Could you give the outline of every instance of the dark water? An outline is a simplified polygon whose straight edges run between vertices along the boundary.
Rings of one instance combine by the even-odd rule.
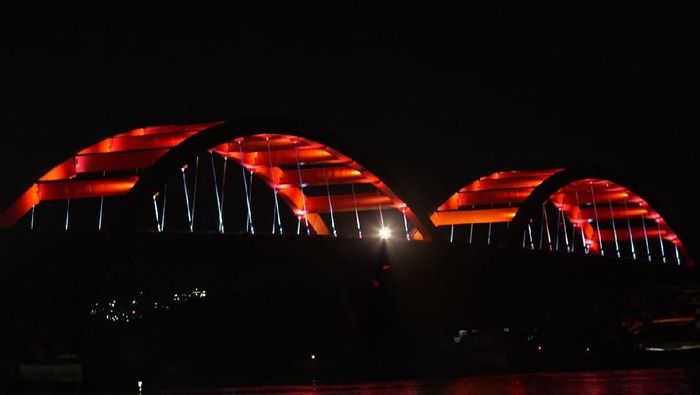
[[[689,372],[681,369],[654,369],[650,370],[632,370],[562,373],[545,373],[493,376],[470,377],[443,381],[408,381],[343,385],[321,385],[227,388],[209,388],[156,392],[162,394],[295,394],[337,394],[370,395],[380,394],[395,395],[430,394],[502,395],[565,395],[569,394],[592,395],[610,395],[614,394],[635,395],[647,394],[652,395],[682,395],[698,393],[698,384]]]

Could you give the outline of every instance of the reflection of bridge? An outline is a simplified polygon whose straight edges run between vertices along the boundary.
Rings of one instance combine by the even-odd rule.
[[[474,181],[455,193],[430,216],[415,212],[380,178],[347,155],[310,137],[307,130],[276,122],[251,120],[232,124],[220,122],[216,123],[138,128],[103,140],[80,151],[39,178],[8,208],[0,214],[0,228],[105,230],[200,231],[288,234],[359,238],[380,235],[387,237],[391,230],[409,240],[429,240],[441,235],[456,243],[518,246],[522,248],[601,255],[644,261],[693,266],[693,261],[678,236],[664,219],[645,199],[619,182],[616,175],[598,170],[565,170],[561,169],[497,172]],[[255,180],[262,180],[269,189],[265,192]],[[229,162],[241,165],[234,169]]]

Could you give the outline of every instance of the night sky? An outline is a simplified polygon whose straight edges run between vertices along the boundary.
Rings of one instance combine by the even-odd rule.
[[[106,21],[56,18],[49,25],[8,15],[0,28],[0,126],[5,140],[0,146],[0,205],[5,206],[36,177],[73,152],[114,133],[146,125],[224,120],[253,116],[290,118],[311,124],[375,160],[411,195],[405,197],[427,207],[436,206],[460,187],[477,177],[499,170],[596,165],[608,167],[645,185],[666,217],[697,256],[700,217],[693,191],[697,154],[692,132],[698,131],[698,5],[671,9],[597,9],[586,5],[546,8],[527,8],[495,5],[433,14],[417,9],[378,15],[373,8],[330,11],[323,16],[301,11],[302,17],[280,9],[276,16],[234,12],[186,18],[140,17]]]

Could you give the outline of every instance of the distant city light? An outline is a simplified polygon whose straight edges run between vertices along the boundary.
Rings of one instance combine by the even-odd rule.
[[[538,351],[542,351],[543,348],[540,344],[537,348]]]
[[[310,357],[312,360],[315,360],[316,357],[315,354],[311,354]]]
[[[379,237],[382,239],[386,240],[391,238],[392,234],[392,232],[390,228],[386,227],[381,227],[379,231]]]
[[[105,302],[95,302],[93,307],[88,311],[93,320],[104,320],[112,323],[133,322],[144,317],[142,313],[152,311],[170,311],[172,307],[169,302],[171,301],[180,304],[184,304],[192,302],[199,299],[203,299],[207,297],[207,291],[203,289],[194,288],[189,291],[179,293],[173,292],[171,300],[160,298],[155,300],[151,299],[140,300],[129,298],[132,302],[124,304],[116,299],[110,298]],[[143,296],[143,292],[141,290],[138,295]]]

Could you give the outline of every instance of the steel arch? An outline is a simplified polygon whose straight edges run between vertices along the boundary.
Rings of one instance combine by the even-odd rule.
[[[140,202],[156,193],[169,176],[176,172],[190,159],[199,154],[210,151],[236,161],[275,189],[296,215],[307,218],[315,234],[323,235],[330,233],[320,214],[328,211],[329,205],[342,212],[349,209],[370,210],[383,207],[396,209],[404,213],[414,226],[412,239],[430,239],[429,231],[403,200],[390,189],[385,182],[350,157],[331,147],[300,135],[317,135],[307,126],[287,121],[264,119],[247,119],[232,123],[219,122],[202,124],[161,126],[136,129],[110,137],[80,151],[44,174],[0,216],[0,229],[10,228],[41,201],[110,196],[126,196],[117,229],[133,231]],[[304,184],[324,184],[366,183],[374,185],[378,192],[370,196],[362,194],[352,197],[329,192],[328,200],[302,194],[302,180]],[[297,159],[304,163],[314,163],[323,166],[296,171],[286,171],[281,167],[294,164]]]
[[[581,168],[577,169],[551,169],[496,172],[480,178],[462,188],[436,209],[430,218],[435,226],[449,226],[486,223],[509,223],[505,246],[516,247],[520,245],[530,222],[542,209],[545,203],[552,202],[585,237],[585,241],[592,252],[600,252],[602,243],[620,240],[633,242],[651,235],[672,243],[679,251],[687,266],[694,266],[694,261],[678,236],[668,223],[648,202],[637,193],[638,187],[628,188],[629,182],[622,182],[620,176],[611,171],[598,168]],[[642,222],[654,220],[658,229],[637,229],[632,227],[627,219],[636,215]],[[626,220],[629,227],[616,232],[614,220]],[[599,221],[612,221],[612,229],[600,228]],[[592,203],[594,207],[597,200],[604,208],[586,207]],[[594,223],[599,227],[594,229]]]

